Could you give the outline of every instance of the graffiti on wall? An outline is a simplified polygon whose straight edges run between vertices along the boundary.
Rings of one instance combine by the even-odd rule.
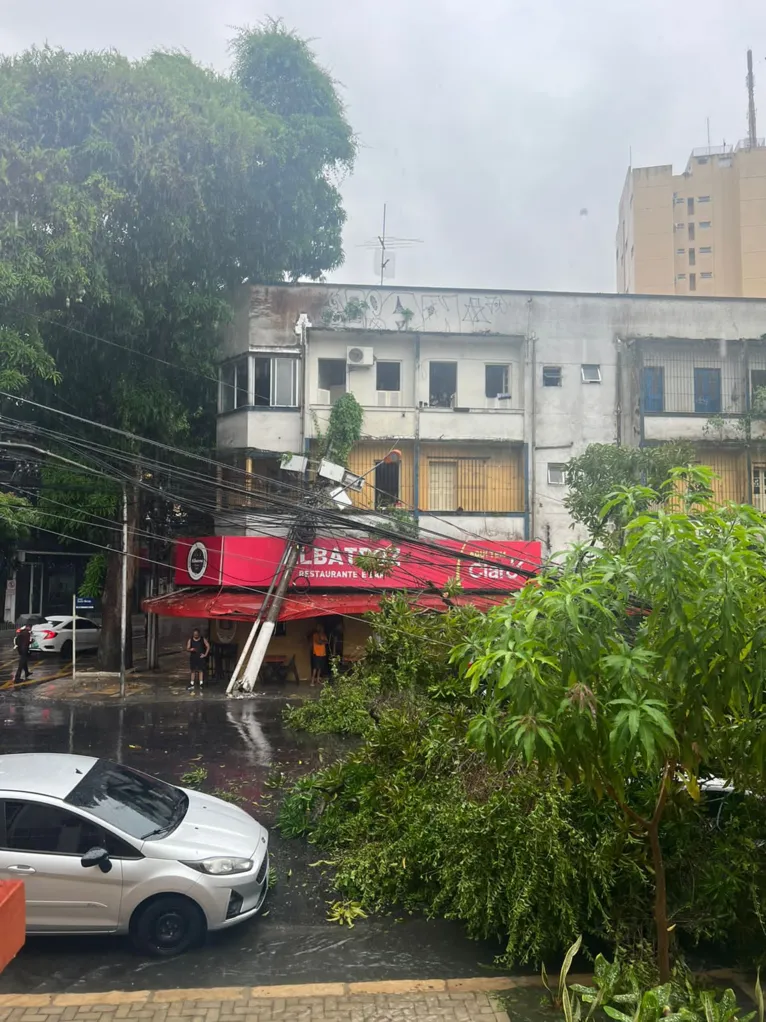
[[[327,327],[356,329],[469,333],[478,334],[507,333],[510,307],[506,296],[492,293],[426,292],[339,287],[330,291],[322,313],[322,323]]]

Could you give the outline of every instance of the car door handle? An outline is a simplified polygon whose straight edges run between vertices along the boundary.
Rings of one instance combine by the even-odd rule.
[[[11,865],[7,867],[8,871],[21,873],[28,874],[33,874],[37,871],[34,868],[28,865],[20,864],[15,865]]]

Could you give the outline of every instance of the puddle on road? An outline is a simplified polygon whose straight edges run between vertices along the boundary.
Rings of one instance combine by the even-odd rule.
[[[168,961],[141,959],[122,938],[34,938],[0,978],[0,992],[72,991],[407,978],[472,976],[485,972],[499,950],[495,944],[468,941],[457,924],[411,918],[398,922],[394,916],[372,917],[349,930],[326,922],[327,902],[335,897],[318,869],[309,867],[322,853],[301,841],[283,840],[274,826],[281,790],[270,785],[280,772],[289,780],[338,758],[351,743],[332,736],[315,737],[290,732],[282,727],[283,702],[272,699],[204,699],[138,704],[45,704],[33,696],[0,696],[0,752],[67,752],[111,758],[178,784],[184,774],[202,765],[208,772],[201,790],[235,793],[241,806],[270,828],[276,885],[269,895],[266,916],[210,936],[205,946]]]

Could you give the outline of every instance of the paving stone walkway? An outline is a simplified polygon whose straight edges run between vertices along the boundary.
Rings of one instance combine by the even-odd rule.
[[[0,995],[0,1022],[160,1022],[324,1022],[426,1022],[431,1019],[445,1022],[508,1022],[508,1016],[494,997],[495,989],[507,989],[508,981],[485,979],[471,981],[455,981],[389,982],[216,989],[141,991],[47,995]]]

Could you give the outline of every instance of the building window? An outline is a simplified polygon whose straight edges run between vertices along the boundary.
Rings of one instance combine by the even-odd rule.
[[[249,356],[244,356],[221,366],[219,373],[220,384],[219,393],[219,408],[221,412],[228,412],[249,405],[249,387],[248,378]]]
[[[687,215],[694,215],[694,197],[687,197]]]
[[[711,415],[721,413],[721,370],[716,368],[694,368],[694,413]]]
[[[700,275],[702,279],[712,279],[713,275],[714,274],[710,271],[703,271]]]
[[[675,194],[674,195],[674,204],[681,204],[681,206],[684,202],[684,198]]]
[[[458,458],[456,459],[430,459],[428,463],[428,483],[429,489],[428,504],[430,512],[449,511],[468,512],[485,510],[487,505],[487,490],[488,458]]]
[[[566,464],[562,463],[548,463],[547,468],[547,477],[549,485],[566,485]]]
[[[695,241],[695,227],[694,223],[688,223],[688,241]]]
[[[675,224],[675,229],[680,231],[684,229],[685,225],[685,223],[679,222]]]
[[[686,248],[678,248],[676,251],[677,255],[684,255],[686,250],[684,249]]]
[[[721,157],[718,161],[718,167],[732,167],[732,157]]]
[[[327,359],[319,358],[318,363],[318,384],[317,403],[333,405],[347,390],[347,368],[345,359]]]
[[[374,504],[376,510],[380,510],[397,505],[400,498],[400,461],[382,461],[375,466],[374,477],[374,485],[375,489]]]
[[[752,496],[753,504],[757,510],[762,511],[766,510],[766,465],[762,464],[754,464],[752,470]]]
[[[433,511],[452,511],[457,510],[457,460],[430,460],[429,465],[429,508]]]
[[[766,369],[752,369],[750,375],[751,388],[750,397],[750,407],[762,409],[766,408]]]
[[[688,255],[688,261],[690,266],[696,265],[696,250],[693,248],[689,248]]]
[[[697,163],[698,165],[702,165],[708,163],[708,157],[698,157],[697,159]]]
[[[253,404],[257,407],[297,407],[297,378],[298,358],[272,358],[256,356],[253,360],[254,392]]]
[[[376,361],[376,389],[379,391],[400,391],[401,387],[401,363],[398,361]]]
[[[453,408],[455,404],[457,385],[457,362],[446,362],[430,361],[429,366],[429,407]]]
[[[712,228],[711,227],[711,221],[700,221],[699,223],[700,229],[704,230]]]
[[[685,281],[686,279],[686,274],[684,273],[680,273],[676,275],[676,280],[679,281]]]
[[[689,273],[689,291],[696,291],[696,273]]]
[[[654,366],[644,366],[642,375],[643,387],[643,411],[649,413],[664,412],[664,367]]]
[[[543,366],[542,373],[542,383],[544,387],[560,387],[562,384],[562,370],[561,366]]]
[[[496,364],[485,364],[485,396],[488,398],[510,398],[510,368],[508,365]]]
[[[712,200],[711,199],[710,195],[702,195],[704,196],[699,196],[697,200],[699,204],[700,203],[708,203]]]
[[[712,254],[712,246],[701,246],[699,249],[700,254],[703,255]]]
[[[602,379],[600,365],[596,364],[581,364],[581,378],[583,383],[601,383]]]

